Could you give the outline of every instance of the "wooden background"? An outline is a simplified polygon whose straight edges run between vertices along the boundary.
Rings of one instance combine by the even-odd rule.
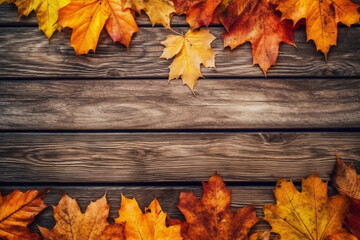
[[[272,191],[279,176],[293,181],[300,188],[301,179],[315,171],[325,180],[329,180],[337,153],[348,162],[354,161],[356,166],[360,165],[360,26],[349,28],[340,26],[337,46],[332,48],[326,63],[322,53],[317,52],[313,43],[306,43],[306,33],[302,28],[295,33],[296,48],[289,45],[281,45],[277,66],[270,69],[266,80],[259,67],[252,67],[251,44],[245,44],[232,51],[224,48],[220,34],[225,30],[219,26],[211,26],[210,30],[217,38],[213,44],[216,53],[216,69],[202,69],[206,79],[200,79],[195,89],[196,97],[178,79],[167,84],[169,60],[159,59],[163,49],[161,43],[171,32],[161,27],[152,28],[146,16],[137,17],[141,33],[135,34],[129,50],[119,44],[113,44],[107,33],[102,32],[96,53],[77,57],[69,44],[71,30],[56,33],[50,41],[38,29],[35,15],[16,21],[16,6],[4,4],[0,9],[0,191],[4,195],[17,188],[24,189],[53,187],[46,199],[46,205],[57,205],[63,191],[77,199],[82,209],[106,192],[111,206],[110,222],[117,214],[121,193],[128,197],[136,197],[142,207],[147,206],[154,197],[158,198],[164,210],[173,218],[183,218],[176,205],[180,191],[194,191],[199,198],[202,194],[201,181],[206,181],[216,170],[232,190],[232,208],[236,208],[255,203],[259,217],[263,216],[262,205],[275,203]],[[47,227],[55,225],[51,208],[46,208],[37,219],[37,224]],[[172,26],[177,31],[188,31],[183,17],[173,17]],[[260,222],[254,230],[270,228],[265,222]],[[329,186],[330,194],[336,191]]]

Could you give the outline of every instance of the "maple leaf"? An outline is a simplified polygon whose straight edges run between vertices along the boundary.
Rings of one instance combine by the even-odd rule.
[[[340,192],[352,198],[359,199],[360,199],[360,175],[357,175],[356,171],[352,162],[348,167],[337,155],[337,158],[335,170],[333,176],[333,184],[337,189]]]
[[[217,7],[221,2],[221,0],[173,0],[176,11],[176,13],[180,15],[182,14],[186,14],[186,20],[192,29],[195,29],[204,26],[208,27],[211,22],[213,18],[214,12]]]
[[[204,29],[196,30],[190,30],[184,36],[180,35],[168,35],[165,41],[161,42],[165,47],[160,58],[164,58],[168,59],[176,56],[174,60],[170,66],[169,81],[173,79],[177,79],[181,76],[184,85],[185,83],[194,93],[194,87],[199,77],[203,77],[200,70],[200,65],[202,64],[206,67],[215,67],[215,57],[216,53],[211,49],[211,43],[215,38],[209,31]]]
[[[36,0],[16,0],[12,1],[14,2],[18,9],[18,18],[22,17],[20,16],[25,16],[27,17],[30,13],[31,12],[36,9],[37,3],[36,5]]]
[[[124,8],[129,8],[134,10],[140,14],[143,9],[147,15],[148,15],[153,26],[158,23],[158,24],[162,24],[165,28],[170,28],[170,20],[175,11],[173,2],[170,0],[123,0],[124,6]]]
[[[76,54],[87,54],[89,50],[93,50],[95,52],[100,33],[104,26],[106,21],[111,14],[109,6],[105,0],[72,0],[67,6],[59,10],[59,19],[58,24],[64,27],[69,27],[73,29],[71,37],[71,45],[75,50]]]
[[[289,239],[306,240],[313,239],[322,240],[329,239],[332,235],[342,229],[342,224],[344,220],[345,216],[349,209],[349,199],[343,195],[338,195],[328,198],[327,193],[328,182],[324,182],[314,173],[306,179],[302,179],[302,193],[297,190],[291,181],[289,182],[280,178],[277,182],[274,192],[277,203],[276,205],[264,205],[265,220],[269,222],[272,227],[272,232],[278,233],[282,239]]]
[[[35,10],[37,17],[39,25],[39,29],[43,31],[49,40],[53,34],[57,30],[61,30],[61,27],[57,24],[58,16],[58,10],[63,7],[67,5],[71,0],[0,0],[0,5],[4,2],[10,3],[14,2],[18,9],[18,19],[22,16],[27,16],[34,10]]]
[[[87,208],[85,213],[82,213],[76,201],[65,194],[64,193],[58,205],[53,207],[54,209],[54,217],[56,221],[56,224],[54,228],[50,230],[45,228],[39,227],[41,234],[45,240],[53,240],[57,239],[66,240],[72,240],[74,239],[82,240],[114,239],[110,237],[117,233],[122,233],[122,226],[120,225],[112,226],[108,224],[107,220],[110,208],[107,202],[105,195],[95,202],[91,202]],[[115,239],[123,239],[122,235]]]
[[[129,47],[133,33],[140,31],[136,23],[133,15],[129,9],[124,9],[124,8],[120,0],[107,0],[109,7],[111,13],[105,24],[107,31],[114,42],[118,41],[127,47]]]
[[[44,203],[44,198],[47,190],[38,191],[36,190],[30,190],[24,193],[18,190],[15,190],[10,194],[4,197],[0,196],[0,239],[7,240],[24,240],[22,239],[37,240],[41,237],[36,233],[31,232],[27,227],[28,225],[34,221],[34,217],[42,211],[46,206]]]
[[[208,183],[203,182],[203,187],[204,191],[201,200],[198,200],[192,192],[188,193],[181,192],[179,199],[178,208],[184,214],[186,221],[182,223],[182,235],[185,240],[195,239],[198,240],[218,239],[225,240],[245,240],[251,227],[256,224],[259,220],[256,216],[255,206],[250,206],[238,209],[236,213],[232,212],[230,207],[231,197],[231,190],[227,189],[220,176],[215,174],[209,179]]]
[[[347,214],[347,218],[345,224],[346,226],[350,231],[353,234],[359,239],[360,239],[360,200],[354,199],[352,199],[352,201],[349,213]]]
[[[134,32],[138,32],[139,30],[135,22],[133,15],[129,9],[125,9],[122,5],[121,0],[72,0],[68,5],[59,10],[59,19],[58,24],[64,27],[69,27],[73,29],[73,32],[71,36],[71,46],[74,47],[76,54],[87,54],[91,49],[95,52],[99,37],[102,30],[106,23],[106,28],[113,41],[118,41],[128,47]]]
[[[145,214],[143,214],[139,207],[139,206],[135,199],[128,199],[122,195],[121,206],[119,210],[119,217],[115,219],[115,223],[125,223],[125,228],[124,233],[127,240],[162,240],[166,239],[177,240],[181,240],[181,230],[180,225],[176,225],[168,227],[166,227],[166,213],[163,212],[159,203],[156,199],[153,200],[148,208],[145,208]]]
[[[306,18],[306,25],[307,41],[312,39],[315,43],[318,50],[322,51],[326,57],[329,50],[332,45],[336,45],[337,35],[337,24],[340,22],[350,27],[351,25],[359,22],[360,15],[357,10],[359,6],[349,0],[277,0],[278,4],[277,9],[282,12],[282,19],[289,19],[293,20],[295,24],[303,18]]]
[[[61,27],[57,24],[58,16],[58,11],[59,9],[64,7],[71,2],[69,1],[71,0],[35,0],[37,3],[35,9],[39,25],[39,29],[43,31],[48,38],[49,40],[53,33],[57,30],[61,30]]]
[[[292,25],[290,21],[281,21],[280,17],[275,10],[275,6],[269,3],[268,0],[237,0],[233,1],[230,1],[228,6],[226,8],[225,15],[220,14],[219,18],[227,30],[228,31],[222,34],[224,41],[224,47],[228,46],[232,49],[249,41],[252,45],[253,65],[258,64],[266,75],[267,72],[271,65],[275,65],[279,50],[279,44],[282,42],[295,45],[293,39],[294,35]]]

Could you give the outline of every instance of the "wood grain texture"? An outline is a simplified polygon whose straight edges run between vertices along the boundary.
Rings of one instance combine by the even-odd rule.
[[[159,59],[163,49],[161,42],[172,32],[159,28],[142,27],[140,32],[135,35],[128,52],[124,46],[112,42],[107,33],[103,32],[100,37],[99,44],[95,54],[91,54],[75,57],[75,52],[69,44],[70,40],[70,30],[66,29],[62,34],[56,32],[50,43],[42,33],[33,27],[7,27],[0,31],[0,79],[13,78],[100,78],[168,78],[169,66],[173,60]],[[286,44],[281,45],[277,65],[269,70],[267,77],[360,77],[360,71],[359,65],[360,59],[360,28],[340,28],[337,46],[332,48],[328,56],[328,61],[326,62],[322,53],[316,51],[314,43],[306,43],[306,36],[305,31],[297,31],[295,35],[296,48]],[[201,68],[205,78],[213,78],[234,77],[238,78],[253,77],[259,77],[264,79],[264,75],[260,68],[252,65],[251,45],[248,43],[239,47],[232,51],[228,48],[223,49],[223,41],[220,36],[224,29],[219,27],[214,27],[210,30],[217,38],[212,45],[216,53],[216,69]],[[186,32],[187,28],[173,27],[177,32]]]
[[[197,97],[193,96],[189,89],[181,86],[180,81],[167,84],[166,80],[93,80],[89,81],[79,80],[57,81],[0,81],[0,129],[27,130],[100,130],[129,129],[294,129],[305,128],[309,129],[320,128],[360,128],[360,80],[342,79],[333,80],[307,79],[285,80],[287,79],[249,80],[219,80],[203,80],[196,89]]]
[[[192,191],[199,199],[203,193],[200,182],[198,186],[184,187],[108,187],[99,187],[87,186],[75,187],[60,186],[52,188],[51,192],[46,195],[45,202],[48,206],[57,205],[63,192],[67,193],[71,197],[77,200],[82,211],[84,211],[89,203],[98,199],[106,193],[108,202],[110,206],[110,211],[109,222],[113,222],[113,218],[118,217],[118,210],[120,206],[122,192],[126,197],[135,197],[139,203],[140,207],[143,211],[155,197],[159,200],[162,208],[170,217],[184,220],[182,214],[176,207],[180,192],[188,192]],[[249,186],[233,186],[227,187],[232,190],[232,199],[231,204],[233,212],[239,208],[255,204],[258,217],[263,217],[262,206],[266,204],[275,204],[272,190],[276,187],[274,182],[274,187]],[[35,223],[41,226],[50,228],[55,225],[55,221],[53,217],[53,209],[49,207],[39,214]],[[17,188],[23,189],[24,192],[32,187],[22,187],[12,186],[10,187],[0,187],[0,191],[2,195],[8,194],[12,191]],[[265,221],[261,221],[252,229],[255,231],[271,228]],[[334,194],[335,190],[329,186],[329,193]],[[37,189],[43,189],[35,186],[33,187]],[[35,226],[32,227],[36,230]]]
[[[118,134],[90,133],[86,134],[64,133],[4,133],[0,135],[0,182],[96,182],[107,183],[114,182],[118,183],[147,182],[185,182],[204,181],[216,171],[227,181],[249,182],[268,181],[275,182],[279,176],[297,181],[315,171],[324,179],[329,179],[335,164],[335,154],[337,153],[348,162],[353,160],[360,168],[360,132],[358,133],[267,133],[249,134],[243,133],[124,133]]]

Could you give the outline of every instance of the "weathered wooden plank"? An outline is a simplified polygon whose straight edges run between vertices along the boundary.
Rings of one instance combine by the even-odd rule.
[[[171,217],[183,220],[183,215],[176,207],[180,192],[188,192],[193,191],[196,196],[200,198],[202,194],[200,183],[198,187],[112,187],[108,186],[104,187],[94,187],[90,186],[74,187],[68,187],[64,186],[52,188],[51,192],[46,195],[45,202],[48,206],[57,205],[63,192],[67,193],[71,197],[77,200],[82,211],[86,211],[85,210],[90,201],[94,201],[103,196],[106,192],[110,210],[109,222],[113,222],[113,218],[118,217],[118,209],[120,208],[121,192],[127,197],[135,197],[139,203],[142,210],[156,197],[159,201],[164,211]],[[263,218],[262,206],[266,204],[275,204],[275,200],[272,191],[273,187],[266,187],[256,186],[252,187],[238,186],[231,186],[232,194],[232,210],[236,211],[238,208],[251,205],[256,204],[256,208],[258,217]],[[50,228],[55,225],[55,221],[53,217],[53,209],[50,207],[41,212],[36,219],[36,224],[41,226]],[[270,227],[265,221],[261,221],[254,227],[253,231],[269,229]],[[19,187],[14,186],[0,187],[0,191],[4,196]],[[20,187],[24,191],[32,187]],[[331,194],[334,194],[334,189],[329,188]],[[41,189],[41,188],[34,186],[34,188]]]
[[[360,124],[360,80],[342,79],[334,80],[308,79],[228,80],[201,80],[196,90],[197,96],[193,96],[188,88],[182,86],[179,81],[167,84],[166,80],[128,80],[124,81],[110,80],[95,80],[89,81],[79,80],[57,81],[42,80],[36,81],[0,81],[0,129],[35,130],[95,130],[135,129],[249,129],[350,128],[358,128]]]
[[[347,161],[353,161],[360,167],[360,133],[353,133],[230,133],[91,133],[1,133],[0,138],[0,182],[155,182],[170,182],[199,181],[206,180],[216,171],[227,181],[255,182],[260,181],[276,181],[279,176],[298,181],[315,171],[324,179],[329,179],[335,164],[335,154],[337,153]]]
[[[35,28],[7,27],[0,31],[0,78],[125,78],[168,78],[169,66],[172,60],[158,59],[164,49],[160,42],[166,39],[166,34],[173,34],[169,31],[161,28],[142,27],[140,33],[136,34],[129,50],[119,44],[114,44],[104,31],[101,35],[96,53],[82,56],[75,57],[74,50],[69,46],[70,36],[69,28],[62,34],[56,34],[49,42],[40,31]],[[281,45],[279,58],[276,66],[270,69],[267,76],[272,77],[278,76],[285,77],[360,77],[360,28],[339,29],[338,45],[332,48],[326,62],[322,53],[316,51],[314,43],[306,43],[306,35],[304,31],[297,31],[295,36],[297,48],[286,44]],[[252,67],[251,44],[245,44],[232,51],[227,48],[223,51],[223,41],[220,36],[223,31],[221,27],[215,27],[210,30],[218,38],[213,42],[213,47],[217,53],[216,60],[216,70],[202,68],[205,78],[238,77],[257,77],[264,78],[264,74],[259,67]],[[186,32],[187,28],[173,27],[177,32]]]

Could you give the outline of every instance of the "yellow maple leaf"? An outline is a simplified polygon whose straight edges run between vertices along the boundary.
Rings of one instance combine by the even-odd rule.
[[[22,17],[20,16],[25,16],[27,17],[30,13],[32,11],[36,8],[36,0],[15,0],[14,2],[18,9],[18,18]]]
[[[58,10],[63,7],[67,5],[70,1],[70,0],[15,0],[0,0],[0,5],[4,2],[10,3],[14,2],[18,9],[18,19],[22,16],[28,16],[34,9],[38,18],[39,29],[43,31],[49,40],[53,33],[57,30],[61,30],[61,27],[57,24],[58,16]]]
[[[274,192],[277,201],[277,205],[264,205],[265,220],[269,222],[272,227],[272,231],[280,235],[281,239],[288,240],[292,239],[301,240],[325,240],[330,238],[335,233],[342,229],[342,224],[349,208],[349,199],[343,195],[336,195],[330,198],[327,195],[327,182],[323,182],[315,173],[302,181],[302,192],[298,192],[293,183],[280,178],[277,182]]]
[[[160,206],[158,201],[155,199],[153,200],[148,208],[145,208],[145,214],[143,214],[139,207],[139,206],[135,199],[128,199],[122,195],[121,206],[119,210],[119,217],[115,219],[115,223],[125,223],[124,235],[127,240],[162,240],[166,239],[177,240],[181,240],[181,225],[174,225],[166,228],[166,213],[163,212]]]
[[[48,38],[49,40],[53,33],[57,30],[61,30],[61,27],[57,24],[58,16],[58,10],[63,7],[70,3],[70,0],[34,0],[36,8],[35,9],[39,25],[39,29],[43,31]]]
[[[203,77],[200,70],[200,65],[202,64],[206,67],[215,67],[215,51],[211,47],[211,42],[215,40],[215,38],[209,31],[204,29],[196,30],[190,30],[183,36],[181,35],[168,35],[166,40],[162,42],[165,47],[161,56],[159,57],[169,59],[177,55],[170,66],[169,81],[173,79],[177,79],[181,76],[184,85],[185,83],[194,93],[194,87],[199,77]]]
[[[277,0],[278,4],[277,9],[281,11],[283,19],[292,19],[296,24],[301,18],[306,18],[306,23],[307,41],[311,39],[315,42],[317,49],[323,52],[326,57],[329,50],[332,45],[336,45],[337,35],[337,24],[340,22],[350,27],[351,25],[359,22],[360,15],[357,10],[359,6],[349,0]]]
[[[170,28],[170,20],[173,14],[176,12],[174,6],[173,2],[170,0],[123,0],[124,8],[124,9],[129,8],[134,10],[140,14],[143,9],[147,15],[148,15],[153,26],[158,23],[158,24],[162,24],[165,28]]]

